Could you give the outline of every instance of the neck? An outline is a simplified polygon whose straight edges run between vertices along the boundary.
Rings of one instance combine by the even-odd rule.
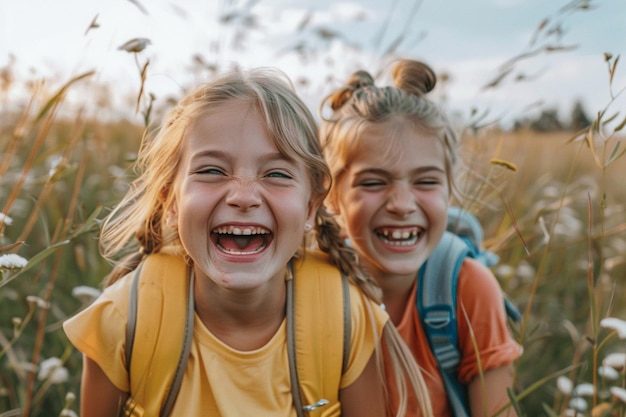
[[[211,280],[205,277],[200,279],[196,278],[195,293],[195,309],[200,319],[204,325],[213,335],[232,348],[243,351],[255,350],[267,344],[277,331],[285,317],[286,293],[286,287],[283,277],[275,277],[261,286],[253,289],[239,290],[226,289],[217,285]]]
[[[376,280],[381,288],[383,293],[383,301],[386,310],[395,326],[399,324],[406,308],[407,303],[415,286],[416,278],[412,278],[408,279],[404,276],[384,275],[382,276],[375,276]]]

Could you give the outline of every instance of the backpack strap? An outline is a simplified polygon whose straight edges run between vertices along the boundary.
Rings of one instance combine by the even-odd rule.
[[[488,267],[496,265],[499,261],[499,256],[491,251],[482,249],[483,235],[483,228],[479,221],[474,215],[459,207],[453,206],[449,206],[448,213],[447,230],[463,240],[467,244],[469,252],[468,255],[482,264]],[[507,315],[512,321],[517,322],[521,320],[522,316],[516,306],[507,298],[506,294],[503,294],[505,307]]]
[[[126,365],[130,380],[130,398],[126,405],[126,413],[132,413],[132,408],[140,406],[144,409],[145,414],[164,417],[169,415],[180,388],[191,346],[194,316],[193,273],[182,257],[160,253],[150,255],[139,265],[134,274],[131,285],[126,336]],[[175,366],[150,366],[155,362],[177,365]],[[155,394],[163,401],[152,401]],[[166,320],[168,324],[167,329],[161,326]],[[185,310],[181,312],[181,305],[186,305]],[[182,343],[171,343],[179,339]],[[180,333],[176,336],[177,328]],[[141,343],[135,344],[138,339]]]
[[[291,384],[295,408],[298,416],[321,416],[323,412],[328,412],[328,407],[340,409],[338,394],[341,378],[347,366],[350,351],[351,321],[350,297],[347,278],[328,261],[328,256],[319,251],[307,251],[301,259],[294,260],[292,278],[287,281],[287,346],[290,368]]]
[[[453,233],[445,231],[441,240],[418,273],[418,280],[416,300],[417,308],[420,316],[433,353],[438,363],[448,396],[449,401],[456,417],[470,416],[467,407],[467,396],[466,389],[457,379],[457,368],[461,356],[458,348],[457,307],[457,285],[458,275],[463,261],[470,253],[470,249],[464,241]]]
[[[488,267],[496,264],[500,260],[496,254],[482,249],[483,229],[477,218],[461,208],[452,206],[448,210],[448,218],[447,229],[438,245],[418,273],[418,293],[416,297],[417,308],[432,351],[438,363],[452,409],[456,417],[469,416],[467,393],[464,385],[457,381],[457,368],[461,357],[458,345],[457,296],[458,276],[464,259],[469,256]],[[510,319],[518,322],[521,318],[521,314],[512,302],[503,294],[506,313]]]

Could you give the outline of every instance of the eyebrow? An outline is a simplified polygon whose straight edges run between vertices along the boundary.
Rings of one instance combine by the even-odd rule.
[[[374,167],[368,168],[355,172],[355,176],[359,176],[365,174],[372,174],[386,176],[390,174],[390,171]],[[439,166],[434,165],[425,166],[419,167],[411,171],[411,174],[417,174],[434,171],[438,172],[445,173],[445,169]]]
[[[233,155],[229,155],[229,153],[218,150],[212,150],[204,150],[193,153],[190,157],[190,161],[193,161],[204,158],[213,158],[223,160],[227,160]],[[285,161],[291,163],[295,163],[295,159],[277,151],[275,152],[270,152],[259,155],[258,158],[264,162],[281,161]]]

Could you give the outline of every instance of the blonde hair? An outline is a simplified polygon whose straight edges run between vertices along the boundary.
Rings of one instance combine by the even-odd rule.
[[[446,115],[435,103],[425,96],[436,86],[436,76],[431,67],[421,61],[407,60],[398,60],[393,69],[393,85],[377,87],[371,74],[363,70],[353,73],[345,84],[322,101],[320,108],[322,122],[320,130],[320,139],[323,146],[326,159],[330,167],[335,184],[339,183],[351,158],[358,147],[358,139],[363,129],[374,124],[384,122],[393,117],[401,117],[413,123],[415,127],[435,134],[444,147],[446,173],[451,193],[458,197],[458,191],[455,186],[453,170],[457,162],[458,137]],[[331,189],[329,198],[332,202],[336,201],[336,190]],[[329,117],[323,117],[325,106],[329,107],[331,113]],[[393,141],[389,141],[389,148],[395,147]]]
[[[109,285],[136,268],[145,256],[172,247],[184,252],[175,230],[167,227],[165,217],[172,193],[168,192],[173,184],[181,157],[181,151],[186,129],[200,116],[230,100],[245,100],[255,105],[265,119],[268,134],[280,152],[290,157],[302,160],[308,170],[312,192],[312,200],[320,203],[315,222],[315,235],[318,247],[329,255],[331,262],[353,281],[368,298],[380,304],[382,294],[377,285],[358,264],[356,252],[345,244],[339,226],[333,216],[327,212],[322,204],[331,186],[332,179],[330,170],[324,159],[318,137],[317,123],[305,104],[295,93],[291,84],[281,71],[266,69],[256,69],[247,71],[233,71],[197,88],[186,96],[167,114],[159,131],[154,137],[144,137],[135,166],[138,176],[123,199],[107,217],[102,227],[100,243],[103,256],[112,261],[122,255],[123,259],[110,274],[105,285]],[[383,339],[396,361],[407,363],[408,353],[397,347],[399,338],[392,326],[384,326]],[[407,372],[406,377],[399,375],[400,385],[406,391],[406,378],[415,386],[415,395],[421,395],[426,391],[422,376]]]

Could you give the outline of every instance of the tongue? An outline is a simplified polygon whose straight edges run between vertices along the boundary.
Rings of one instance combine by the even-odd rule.
[[[246,236],[224,235],[220,235],[218,240],[218,244],[225,249],[231,251],[252,252],[259,249],[265,242],[264,238],[259,235]]]

